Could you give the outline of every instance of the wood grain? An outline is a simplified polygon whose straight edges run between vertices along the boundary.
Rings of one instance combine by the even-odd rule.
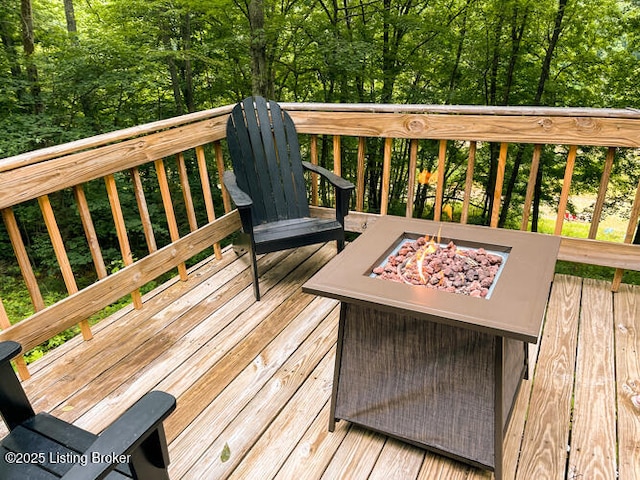
[[[616,150],[614,147],[609,147],[607,153],[596,200],[593,211],[588,238],[595,239],[597,234],[598,229],[601,218],[602,212],[609,183],[610,176],[613,166]]]
[[[465,224],[467,223],[473,183],[473,179],[475,164],[475,159],[477,147],[477,142],[471,140],[469,148],[469,157],[467,165],[467,170],[466,174],[464,196],[461,214],[460,223]]]
[[[393,142],[393,138],[386,138],[384,144],[383,164],[382,181],[381,203],[380,210],[381,215],[386,215],[388,211],[388,208],[390,189],[391,161]]]
[[[638,407],[640,400],[640,286],[622,285],[619,290],[614,296],[614,318],[616,353],[615,364],[617,379],[617,406],[618,436],[617,441],[619,459],[618,464],[618,478],[629,480],[640,480],[640,449],[638,445],[638,432],[640,432],[640,407]]]
[[[493,197],[493,206],[491,214],[490,227],[496,228],[498,224],[500,210],[502,195],[503,184],[507,158],[508,144],[506,143],[501,143],[496,175]]]
[[[0,184],[4,185],[0,192],[0,209],[20,203],[44,195],[147,163],[154,160],[176,154],[198,145],[205,144],[224,137],[225,118],[205,121],[171,130],[133,139],[87,151],[59,157],[42,162],[0,172]]]
[[[166,218],[171,240],[174,244],[180,237],[180,236],[173,206],[169,184],[164,163],[162,159],[154,160],[157,177]],[[180,263],[178,266],[179,277],[184,281],[186,281],[188,277],[185,263]]]
[[[528,480],[533,479],[551,479],[564,480],[571,415],[571,408],[580,306],[581,279],[556,274],[547,312],[530,402],[527,422],[525,426],[521,455],[517,471],[516,479]]]
[[[536,115],[481,115],[467,114],[463,115],[402,113],[290,111],[299,133],[379,137],[461,140],[469,140],[493,142],[547,144],[566,144],[624,147],[640,147],[640,126],[636,119],[595,117],[575,117]]]
[[[176,160],[178,168],[179,179],[185,205],[189,227],[191,232],[195,231],[198,227],[194,206],[194,204],[185,161],[183,152],[176,155]]]
[[[140,287],[146,283],[198,253],[215,241],[219,241],[241,227],[237,210],[217,220],[202,227],[197,231],[183,237],[179,240],[97,282],[75,294],[70,296],[18,323],[0,333],[0,340],[13,340],[21,342],[25,351],[42,343],[61,331],[88,317],[113,302],[130,293],[131,289]]]
[[[446,140],[440,140],[439,145],[439,151],[438,158],[436,192],[435,196],[434,215],[434,221],[440,221],[442,212],[444,188],[446,161],[446,150],[447,144]]]
[[[134,263],[127,232],[125,222],[114,175],[106,175],[104,179],[114,222],[116,233],[118,240],[122,257],[123,264],[128,267]],[[139,290],[134,289],[130,292],[134,307],[138,309],[142,309],[142,302]]]
[[[23,278],[36,312],[45,308],[45,304],[28,255],[12,208],[6,208],[1,210],[3,219]]]
[[[613,301],[612,294],[608,291],[606,282],[584,278],[583,285],[576,369],[576,377],[580,379],[575,385],[571,435],[571,447],[568,465],[569,478],[579,478],[583,476],[591,478],[612,479],[616,478],[617,469],[616,460],[616,394],[614,352]]]
[[[418,141],[414,139],[410,140],[409,157],[408,175],[407,190],[407,200],[405,214],[406,217],[413,217],[413,205],[415,197],[417,164],[418,145]]]
[[[195,150],[199,174],[208,222],[212,222],[216,218],[210,182],[204,148],[201,146],[197,146]],[[214,254],[218,260],[222,260],[221,247],[220,243],[214,243]]]
[[[490,480],[494,475],[430,453],[415,452],[424,459],[416,474],[414,448],[379,436],[371,443],[370,433],[341,420],[333,434],[327,431],[329,413],[327,388],[313,365],[331,353],[336,337],[337,313],[334,302],[300,293],[300,283],[332,253],[316,263],[315,250],[280,252],[259,258],[266,294],[261,302],[253,302],[250,276],[245,259],[226,249],[223,262],[209,258],[190,271],[187,283],[175,279],[146,295],[143,311],[125,308],[96,325],[91,343],[75,338],[31,365],[33,377],[23,383],[36,408],[59,414],[96,433],[142,394],[156,388],[176,394],[179,407],[170,418],[169,442],[171,479],[209,478],[201,466],[218,459],[227,439],[239,439],[239,449],[229,442],[233,467],[225,477],[265,465],[269,478],[318,480],[325,471],[342,473],[351,480],[399,476],[407,480]],[[528,395],[520,395],[508,430],[505,463],[520,462],[511,468],[524,470],[528,458],[538,468],[530,478],[519,472],[520,478],[602,479],[597,469],[579,470],[573,461],[584,427],[598,445],[588,445],[593,450],[618,450],[619,479],[640,479],[640,453],[637,447],[640,414],[633,397],[640,394],[640,376],[638,324],[640,317],[640,288],[623,284],[608,306],[604,299],[612,296],[606,283],[576,279],[559,275],[550,298],[550,310],[540,348],[540,360],[533,379],[524,383],[536,390],[527,406]],[[616,378],[617,438],[596,434],[596,427],[586,426],[581,412],[563,450],[559,476],[553,477],[546,452],[559,444],[550,433],[561,429],[562,418],[550,417],[550,412],[560,409],[550,393],[567,388],[576,393],[576,408],[583,412],[585,395],[579,390],[595,388],[591,401],[600,404],[601,388],[586,371],[611,359],[592,336],[607,337],[615,328],[615,369]],[[558,356],[556,345],[565,344],[567,330],[577,329],[574,355],[578,366],[572,373],[561,368],[567,356]],[[304,276],[289,270],[292,265],[306,262],[310,262]],[[594,319],[594,328],[570,325],[574,318],[583,323],[587,317]],[[530,439],[533,425],[549,434]],[[557,375],[549,379],[550,366],[558,363]],[[614,319],[606,327],[599,317]],[[579,449],[594,466],[587,449]],[[541,392],[548,401],[540,410]],[[505,464],[505,480],[513,478]],[[278,432],[280,424],[292,437]],[[297,408],[287,406],[294,397]]]
[[[97,277],[100,279],[106,277],[107,273],[97,236],[84,190],[81,185],[73,187],[74,196],[85,234],[94,265],[96,269]]]
[[[365,168],[366,142],[366,137],[359,137],[358,141],[357,162],[357,170],[356,193],[356,211],[364,211],[365,182],[364,178]],[[317,201],[313,204],[317,206]],[[316,193],[316,201],[317,199],[317,191]]]
[[[68,293],[72,295],[79,291],[77,285],[68,257],[60,231],[58,227],[52,207],[49,199],[46,195],[38,198],[38,202],[48,231],[52,246]],[[78,323],[84,340],[90,340],[93,336],[88,321],[84,319]]]
[[[564,218],[566,212],[568,201],[571,185],[571,181],[575,164],[577,153],[577,146],[572,145],[569,150],[564,176],[562,189],[559,202],[554,233],[556,235],[561,235]]]
[[[528,230],[528,222],[532,204],[534,192],[540,160],[542,149],[542,145],[536,144],[533,151],[532,162],[529,175],[523,208],[523,216],[521,224],[521,230],[525,231]]]
[[[150,254],[158,249],[148,208],[138,167],[133,167],[130,171],[135,196],[147,245]]]

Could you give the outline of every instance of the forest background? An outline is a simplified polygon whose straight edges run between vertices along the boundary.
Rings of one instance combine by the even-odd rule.
[[[0,158],[182,114],[233,103],[254,92],[279,101],[424,104],[516,105],[635,108],[640,102],[640,0],[70,0],[0,0]],[[64,290],[46,232],[37,206],[24,205],[17,212],[28,251],[38,275],[50,282],[47,302],[56,301]],[[19,276],[4,226],[0,226],[0,292],[12,322],[31,314]],[[605,214],[626,214],[640,173],[637,151],[618,152]],[[556,199],[567,153],[557,148],[544,151],[536,195],[533,230],[538,230],[539,209]],[[122,265],[104,191],[87,188],[106,261],[116,270]],[[528,170],[517,163],[530,156],[524,147],[511,153],[507,171],[508,193],[500,224],[509,226],[511,212],[517,215]],[[605,153],[602,149],[581,149],[574,177],[574,194],[594,192],[597,187]],[[485,223],[490,210],[492,170],[498,155],[496,146],[488,145],[482,152],[476,179],[480,190],[474,222]],[[455,186],[464,175],[464,146],[449,142],[447,186]],[[91,283],[91,254],[80,245],[66,245],[75,272],[85,270]],[[61,192],[55,202],[71,207],[58,214],[61,229],[79,228],[72,196]],[[368,144],[367,185],[379,183],[382,147]],[[431,171],[437,158],[437,144],[420,147],[420,170]],[[416,196],[415,215],[428,218],[429,185],[421,185]],[[393,178],[400,181],[406,173],[406,148],[395,146]],[[142,228],[132,215],[128,224],[133,250],[145,250]],[[354,148],[345,140],[343,172],[355,172]],[[403,212],[403,196],[392,191],[390,211]],[[377,189],[370,188],[367,205],[378,205]],[[132,192],[122,191],[122,202],[136,203]],[[323,144],[321,159],[327,163],[329,149]],[[445,194],[451,201],[458,192],[450,189]],[[159,237],[169,235],[160,228]]]

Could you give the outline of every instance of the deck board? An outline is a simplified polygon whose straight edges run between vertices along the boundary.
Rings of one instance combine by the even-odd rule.
[[[341,421],[333,433],[327,431],[339,311],[337,301],[301,293],[301,285],[335,254],[335,245],[319,245],[262,256],[259,261],[263,299],[255,303],[247,259],[225,249],[222,260],[210,258],[191,268],[188,281],[171,280],[144,296],[144,309],[123,308],[94,327],[93,341],[71,340],[31,366],[33,377],[23,383],[37,410],[45,410],[97,433],[148,390],[162,389],[178,397],[178,408],[165,422],[171,460],[171,479],[369,479],[490,480],[494,475]],[[522,383],[505,441],[505,477],[523,479],[619,478],[640,479],[640,335],[640,287],[624,286],[614,295],[606,282],[556,275],[532,378]]]

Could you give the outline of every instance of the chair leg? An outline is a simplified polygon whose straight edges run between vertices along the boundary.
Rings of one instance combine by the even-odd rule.
[[[257,302],[260,300],[260,295],[258,279],[258,272],[257,261],[255,251],[252,247],[250,250],[251,262],[252,273],[254,292],[254,296]]]
[[[345,240],[343,239],[336,241],[337,247],[337,252],[340,253],[344,248],[345,244]]]

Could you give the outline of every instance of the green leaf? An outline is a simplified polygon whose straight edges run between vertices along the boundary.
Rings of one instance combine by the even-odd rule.
[[[231,453],[228,443],[225,443],[225,444],[221,453],[220,458],[221,462],[225,463],[226,462],[230,459]]]

